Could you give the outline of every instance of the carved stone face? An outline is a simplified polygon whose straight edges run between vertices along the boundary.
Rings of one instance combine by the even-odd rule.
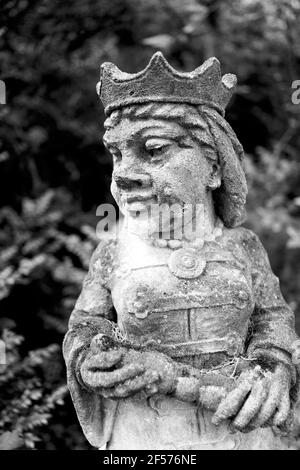
[[[218,185],[220,180],[219,167],[216,160],[215,150],[207,144],[199,142],[192,138],[184,127],[171,121],[155,119],[139,119],[133,120],[125,118],[106,132],[104,138],[105,145],[113,156],[114,167],[113,172],[111,190],[123,214],[129,214],[138,211],[142,211],[151,204],[198,204],[205,203],[211,191]]]

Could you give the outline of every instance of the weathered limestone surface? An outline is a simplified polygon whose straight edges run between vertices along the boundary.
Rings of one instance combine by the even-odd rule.
[[[123,227],[117,239],[107,238],[100,242],[91,260],[90,269],[71,317],[64,348],[70,392],[84,433],[93,446],[121,449],[272,449],[285,447],[281,434],[288,428],[293,416],[292,406],[297,390],[297,370],[292,360],[293,345],[297,339],[294,327],[294,316],[281,294],[278,280],[272,272],[266,252],[255,234],[242,227],[247,188],[243,166],[243,150],[235,134],[224,118],[225,107],[234,91],[236,76],[229,74],[222,77],[218,60],[211,58],[191,73],[179,73],[168,64],[161,53],[156,53],[142,72],[133,75],[122,72],[112,64],[103,64],[98,91],[107,115],[104,143],[113,155],[114,165],[111,190],[123,214]],[[174,206],[178,207],[173,214],[170,227],[149,212],[149,207]],[[183,236],[177,236],[176,225],[191,206],[195,215],[186,221]],[[192,223],[198,214],[202,223],[192,230]]]

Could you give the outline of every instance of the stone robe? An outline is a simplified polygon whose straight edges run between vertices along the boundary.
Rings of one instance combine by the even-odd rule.
[[[278,280],[272,272],[266,253],[257,236],[246,228],[225,229],[218,240],[206,243],[197,256],[206,263],[203,273],[198,277],[187,279],[178,277],[172,273],[169,267],[172,250],[153,246],[130,234],[116,241],[110,240],[101,242],[95,252],[80,296],[70,319],[69,329],[64,342],[64,356],[67,364],[68,384],[80,423],[87,438],[93,446],[114,449],[262,449],[284,448],[286,444],[269,428],[259,429],[249,433],[231,432],[228,421],[217,426],[211,423],[212,412],[201,408],[197,403],[185,403],[168,396],[157,395],[147,400],[143,395],[118,400],[104,399],[96,393],[91,392],[81,383],[79,371],[80,362],[93,337],[100,332],[106,332],[106,319],[115,322],[122,335],[130,341],[143,343],[151,341],[165,347],[166,353],[171,355],[174,360],[184,362],[203,369],[221,365],[231,359],[247,355],[253,357],[262,356],[285,363],[292,372],[293,388],[297,381],[295,368],[291,361],[291,345],[297,339],[294,328],[294,315],[282,296]]]

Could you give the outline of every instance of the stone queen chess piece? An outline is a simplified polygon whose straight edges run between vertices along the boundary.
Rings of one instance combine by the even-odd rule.
[[[211,58],[193,72],[183,73],[175,71],[158,51],[143,71],[136,74],[123,73],[112,63],[102,64],[98,92],[106,113],[104,142],[113,157],[112,193],[124,217],[123,228],[118,237],[102,239],[94,254],[80,296],[72,313],[64,344],[69,389],[85,436],[94,447],[112,449],[269,449],[286,448],[282,435],[291,421],[297,388],[297,370],[292,360],[292,346],[297,339],[294,327],[294,315],[282,296],[278,281],[271,269],[266,252],[255,234],[242,226],[247,188],[243,165],[243,150],[234,132],[224,118],[225,108],[234,90],[237,78],[230,73],[221,77],[219,60]],[[202,207],[201,231],[188,231],[189,236],[176,236],[174,224],[187,207]],[[174,206],[180,207],[171,219],[169,236],[165,236],[164,225],[149,217],[149,206]]]

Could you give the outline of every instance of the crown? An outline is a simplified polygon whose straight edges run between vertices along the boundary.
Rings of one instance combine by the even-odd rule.
[[[224,116],[226,106],[233,93],[237,80],[235,75],[231,74],[221,75],[220,62],[214,57],[210,58],[192,72],[185,73],[176,71],[167,61],[161,52],[157,52],[152,57],[146,68],[138,73],[132,74],[123,72],[110,62],[102,63],[100,71],[100,80],[97,85],[97,92],[104,106],[107,115],[116,109],[133,104],[142,104],[151,102],[184,103],[211,106]]]

